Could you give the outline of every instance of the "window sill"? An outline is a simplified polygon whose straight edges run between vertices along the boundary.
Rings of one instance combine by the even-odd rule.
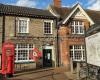
[[[85,60],[73,60],[71,61],[78,62],[85,62]]]
[[[30,34],[28,33],[17,33],[20,34]]]
[[[74,35],[83,35],[85,33],[71,33]]]
[[[53,35],[53,33],[44,33],[44,35]]]
[[[34,60],[18,60],[20,61],[15,61],[15,63],[24,63],[35,62]]]
[[[30,34],[28,33],[17,33],[19,37],[20,36],[28,36]]]

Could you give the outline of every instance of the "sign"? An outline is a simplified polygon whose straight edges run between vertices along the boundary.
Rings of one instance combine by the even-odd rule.
[[[38,48],[33,48],[33,50],[30,54],[29,57],[35,61],[37,61],[41,56],[42,58],[42,53],[40,52]]]
[[[86,37],[85,41],[86,39],[86,45],[87,59],[87,63],[98,66],[100,66],[100,32],[98,33],[97,33],[87,37]]]

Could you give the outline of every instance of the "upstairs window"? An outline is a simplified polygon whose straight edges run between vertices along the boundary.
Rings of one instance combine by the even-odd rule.
[[[53,21],[44,21],[44,34],[52,34],[52,25]]]
[[[81,21],[72,21],[71,24],[71,33],[74,34],[84,34],[84,23]]]
[[[18,23],[18,33],[29,33],[29,28],[28,30],[29,26],[29,19],[27,18],[19,18]]]

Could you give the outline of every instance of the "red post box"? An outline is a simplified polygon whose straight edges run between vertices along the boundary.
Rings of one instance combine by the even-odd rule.
[[[5,74],[3,75],[7,74],[9,76],[13,76],[14,70],[14,44],[10,42],[6,42],[3,44],[2,51],[2,74]]]

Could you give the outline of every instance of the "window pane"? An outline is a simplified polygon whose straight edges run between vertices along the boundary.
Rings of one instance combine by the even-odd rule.
[[[72,34],[83,34],[84,32],[84,25],[82,21],[72,21],[71,24],[71,30]]]
[[[51,34],[51,29],[52,25],[51,27],[51,22],[44,22],[44,33],[49,34],[47,33]]]
[[[84,27],[82,26],[80,26],[80,33],[84,33]]]
[[[27,24],[27,20],[19,20],[19,33],[27,33],[27,29],[28,25]]]
[[[71,26],[71,32],[74,33],[74,26]]]
[[[33,48],[33,44],[16,44],[16,46],[19,46],[15,48],[15,60],[18,61],[30,60],[30,59],[29,55],[30,57],[30,52],[32,52]]]
[[[84,46],[82,45],[72,45],[74,46],[70,46],[70,56],[73,60],[74,61],[84,61],[85,59],[85,55]]]

